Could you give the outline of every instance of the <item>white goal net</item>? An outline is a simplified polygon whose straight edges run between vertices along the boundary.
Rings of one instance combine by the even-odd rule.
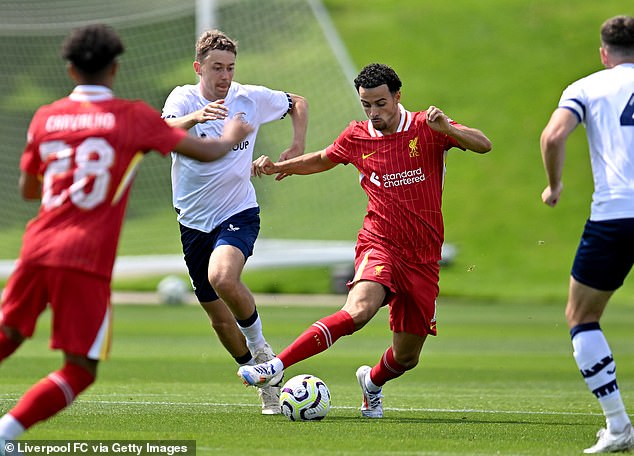
[[[67,95],[73,87],[59,54],[61,42],[71,29],[89,22],[104,22],[113,26],[122,36],[126,49],[121,59],[121,67],[114,90],[119,97],[144,99],[159,110],[173,86],[197,82],[192,67],[195,42],[201,22],[200,5],[207,5],[214,11],[203,11],[205,17],[211,17],[217,27],[239,41],[236,80],[243,83],[258,84],[299,94],[307,98],[310,104],[310,114],[307,153],[327,146],[351,119],[360,119],[363,115],[351,82],[351,65],[341,58],[341,49],[332,46],[334,37],[326,17],[320,16],[321,3],[315,0],[238,0],[197,3],[193,0],[22,0],[0,3],[0,77],[3,89],[0,93],[0,207],[0,259],[17,258],[23,226],[36,212],[38,204],[22,202],[17,189],[18,165],[29,120],[38,106]],[[359,187],[356,172],[350,167],[338,167],[329,172],[314,176],[293,177],[277,183],[271,178],[255,181],[262,210],[262,238],[353,240],[362,220],[365,198]],[[142,165],[133,189],[120,249],[122,255],[179,254],[180,244],[171,199],[168,160],[151,153]],[[276,158],[289,144],[292,130],[290,119],[266,125],[260,130],[256,151]]]

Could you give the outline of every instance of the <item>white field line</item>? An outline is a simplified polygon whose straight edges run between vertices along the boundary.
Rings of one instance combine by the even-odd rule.
[[[507,414],[530,415],[571,416],[604,416],[600,413],[584,412],[535,411],[521,410],[470,409],[433,408],[403,407],[385,407],[384,410],[399,412],[419,412],[442,413],[461,413],[484,414]],[[259,408],[261,404],[249,403],[197,402],[167,401],[133,401],[99,400],[85,399],[79,398],[77,403],[97,404],[123,406],[168,406],[191,407],[232,407]],[[333,406],[332,409],[349,410],[358,410],[357,406]],[[15,400],[19,397],[3,393],[3,397],[0,401],[9,400]]]
[[[604,416],[600,413],[578,412],[537,411],[513,410],[498,410],[476,409],[422,408],[410,407],[406,408],[392,407],[384,407],[384,410],[400,412],[424,412],[447,413],[472,413],[501,414],[549,415],[560,416]],[[157,402],[151,401],[127,402],[123,401],[99,401],[85,400],[81,402],[117,405],[154,405],[177,406],[183,406],[190,407],[194,406],[217,407],[256,407],[260,408],[261,404],[229,403],[220,403],[212,402],[200,403],[178,402],[161,401]],[[354,406],[333,406],[332,409],[351,410],[356,410],[360,407]]]

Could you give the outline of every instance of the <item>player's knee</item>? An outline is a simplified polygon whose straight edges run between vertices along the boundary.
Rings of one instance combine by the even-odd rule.
[[[356,301],[352,303],[346,303],[343,309],[350,315],[353,321],[355,326],[355,330],[358,330],[362,328],[373,318],[376,313],[375,307],[370,305],[364,301]]]
[[[71,369],[75,372],[80,374],[87,384],[86,387],[95,381],[97,374],[97,370],[99,362],[98,360],[92,359],[85,356],[65,353],[65,368]],[[90,376],[92,378],[89,382]]]
[[[208,277],[210,283],[216,292],[222,295],[223,294],[235,288],[236,286],[236,282],[234,278],[221,271],[210,271]]]
[[[406,357],[402,359],[395,358],[398,363],[407,370],[414,369],[412,368],[416,367],[419,361],[419,357],[417,356],[409,356],[411,357]]]
[[[419,359],[420,355],[420,351],[415,352],[413,351],[402,351],[400,352],[393,348],[393,353],[394,359],[400,366],[406,370],[410,370],[417,366]]]
[[[569,329],[581,324],[592,322],[598,322],[601,317],[601,312],[589,306],[584,306],[574,305],[569,303],[566,307],[565,312],[565,316]]]
[[[0,330],[12,343],[16,344],[20,344],[24,342],[25,338],[17,329],[4,325],[0,325]]]
[[[373,317],[374,313],[369,312],[362,309],[358,312],[351,314],[355,327],[355,331],[357,331],[365,326]]]
[[[577,325],[576,321],[577,319],[576,313],[575,309],[571,306],[567,304],[565,311],[565,317],[569,327],[572,327]]]

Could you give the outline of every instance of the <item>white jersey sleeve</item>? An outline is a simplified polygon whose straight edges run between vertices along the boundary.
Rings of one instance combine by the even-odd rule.
[[[197,96],[198,86],[192,85],[185,85],[174,88],[167,98],[162,111],[162,118],[178,118],[190,113],[198,109]]]
[[[571,111],[586,128],[594,182],[594,189],[590,219],[595,221],[634,217],[634,64],[622,64],[610,69],[606,69],[590,75],[573,83],[564,90],[558,106]]]
[[[245,85],[244,88],[248,91],[249,95],[255,102],[257,106],[262,108],[257,110],[258,119],[258,123],[262,124],[281,119],[285,117],[292,107],[292,102],[290,97],[287,93],[269,89],[263,86]]]

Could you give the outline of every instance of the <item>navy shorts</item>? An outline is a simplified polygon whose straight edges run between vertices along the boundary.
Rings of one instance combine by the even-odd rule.
[[[580,283],[602,291],[614,291],[622,285],[634,262],[634,218],[600,221],[587,220],[574,260],[571,274]]]
[[[244,256],[245,260],[252,255],[255,242],[259,233],[260,225],[259,208],[255,207],[243,211],[227,219],[212,231],[207,233],[180,225],[181,239],[184,257],[197,299],[201,302],[209,302],[220,298],[210,284],[208,277],[208,270],[210,255],[215,248],[222,245],[230,245],[240,249]]]

